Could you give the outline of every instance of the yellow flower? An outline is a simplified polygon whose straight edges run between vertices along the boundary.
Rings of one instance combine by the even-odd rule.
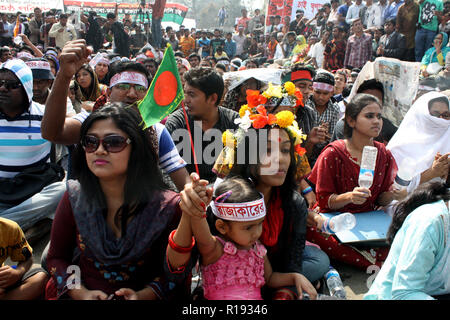
[[[222,135],[222,139],[223,145],[232,148],[234,148],[236,141],[233,134],[228,130],[226,130]]]
[[[270,81],[268,89],[261,94],[268,99],[273,98],[271,97],[282,98],[282,87],[280,86],[273,86],[271,82]]]
[[[242,119],[245,115],[245,113],[247,110],[250,111],[251,114],[251,110],[248,106],[248,104],[244,104],[246,105],[242,105],[239,111],[239,115]]]
[[[296,88],[294,83],[290,81],[289,81],[284,84],[284,88],[288,94],[289,95],[294,95],[295,93]]]
[[[293,122],[295,118],[292,112],[285,110],[287,111],[282,111],[276,114],[277,122],[276,122],[279,127],[284,128],[288,127],[288,126],[292,125]]]

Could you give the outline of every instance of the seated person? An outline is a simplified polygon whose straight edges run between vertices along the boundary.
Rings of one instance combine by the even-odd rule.
[[[370,94],[376,97],[383,103],[384,99],[384,89],[383,84],[379,81],[375,79],[370,79],[363,82],[358,88],[357,93],[363,93]],[[374,140],[382,143],[387,144],[395,133],[397,128],[391,121],[384,117],[382,117],[383,125],[379,136]],[[344,139],[344,127],[345,119],[343,118],[338,121],[336,125],[332,136],[331,141],[332,142],[339,139]]]
[[[44,291],[48,278],[44,270],[39,268],[31,269],[33,263],[32,254],[32,249],[27,241],[23,232],[18,224],[8,219],[0,218],[0,300],[33,300],[43,297]],[[8,266],[3,264],[8,257],[14,262],[18,262],[17,266]]]
[[[388,232],[388,240],[391,246],[389,254],[384,264],[364,298],[368,300],[426,300],[437,299],[450,300],[450,280],[449,275],[450,261],[449,257],[450,253],[450,215],[448,205],[450,199],[449,184],[444,182],[430,182],[420,187],[398,205],[391,225]]]
[[[382,124],[381,113],[381,103],[376,97],[366,94],[357,94],[346,107],[344,131],[347,139],[335,141],[326,146],[320,155],[308,179],[316,185],[317,202],[321,212],[349,212],[354,213],[372,211],[379,206],[385,206],[393,200],[393,194],[390,190],[393,183],[397,168],[392,154],[386,149],[384,145],[374,140],[380,133]],[[309,228],[307,238],[308,240],[319,245],[330,257],[364,269],[373,264],[380,265],[387,255],[387,248],[371,248],[370,252],[366,251],[359,251],[350,246],[340,244],[335,236],[324,236],[321,232],[323,218],[317,214],[316,219],[317,223],[316,228]],[[373,182],[370,188],[358,187],[358,179],[363,150],[364,146],[372,146],[377,148],[378,152]]]
[[[414,175],[413,178],[407,187],[407,192],[411,193],[418,185],[426,182],[432,180],[446,179],[448,173],[450,162],[449,156],[450,154],[450,119],[449,100],[444,94],[437,92],[430,92],[420,97],[407,112],[396,133],[386,147],[391,152],[397,163],[400,170],[405,158],[409,168],[413,168]],[[420,133],[420,139],[417,139],[417,133]]]
[[[450,50],[450,47],[447,46],[448,42],[448,35],[444,32],[439,32],[435,37],[433,43],[433,47],[429,48],[425,53],[422,59],[421,64],[421,75],[424,77],[437,74],[441,70],[442,70],[445,64],[445,60],[447,55]]]

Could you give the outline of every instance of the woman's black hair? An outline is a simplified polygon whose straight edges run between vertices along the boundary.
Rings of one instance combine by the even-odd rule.
[[[103,107],[91,113],[89,117],[82,123],[80,134],[81,141],[95,122],[100,120],[111,119],[119,129],[125,132],[131,140],[131,151],[128,163],[127,176],[123,192],[124,194],[124,202],[117,212],[114,221],[119,226],[118,220],[120,217],[122,234],[125,235],[127,219],[134,214],[148,202],[155,190],[164,190],[168,188],[164,182],[158,164],[159,163],[156,132],[153,130],[145,130],[142,126],[142,119],[137,111],[131,106],[126,106],[122,103],[108,103]],[[73,163],[74,177],[81,183],[81,188],[93,203],[104,210],[105,216],[107,211],[107,204],[99,180],[90,170],[87,164],[85,152],[80,141],[76,146],[72,157]]]
[[[351,101],[347,104],[345,114],[344,131],[344,135],[347,139],[352,137],[353,129],[349,126],[348,122],[347,122],[349,118],[355,120],[364,107],[372,103],[376,103],[381,106],[379,99],[372,95],[361,93],[363,94],[358,94],[353,97]]]
[[[449,108],[449,101],[447,97],[443,96],[435,98],[434,98],[429,101],[428,104],[428,109],[430,110],[433,104],[436,103],[441,102],[447,105],[447,108]]]
[[[95,72],[89,64],[83,64],[85,65],[81,66],[75,74],[75,80],[78,84],[82,92],[85,97],[90,97],[93,91],[94,90],[96,90],[96,88],[94,88],[95,82],[95,76],[94,74]],[[91,78],[91,83],[88,89],[81,87],[78,82],[77,77],[78,73],[82,70],[85,70],[90,74]]]
[[[393,243],[395,236],[409,214],[419,207],[423,205],[439,201],[441,200],[446,201],[450,201],[450,186],[448,182],[436,181],[429,182],[419,186],[417,189],[406,198],[398,204],[395,210],[392,221],[388,230],[387,237],[387,241],[390,245]]]
[[[267,147],[263,140],[268,138],[268,134],[269,130],[274,130],[269,125],[261,129],[248,129],[249,134],[253,130],[256,132],[256,138],[258,142],[255,149],[255,143],[251,144],[253,139],[250,139],[251,134],[245,135],[243,140],[238,145],[236,149],[234,165],[230,173],[231,176],[238,175],[251,180],[256,186],[260,178],[258,173],[261,160],[259,157],[260,154],[264,154],[265,150],[260,153],[260,147]],[[291,205],[293,193],[297,188],[296,174],[297,170],[297,161],[294,148],[294,137],[288,136],[291,143],[290,150],[290,159],[291,159],[284,183],[278,188],[282,199],[283,207],[286,210]]]

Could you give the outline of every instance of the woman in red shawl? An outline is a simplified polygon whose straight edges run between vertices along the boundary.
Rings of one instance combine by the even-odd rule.
[[[321,153],[309,177],[310,181],[316,185],[317,202],[321,212],[350,212],[354,213],[372,211],[379,206],[385,206],[393,200],[393,193],[389,191],[394,179],[397,169],[395,161],[391,153],[380,143],[373,140],[380,132],[382,127],[381,108],[379,100],[373,96],[365,94],[357,94],[348,105],[346,109],[344,130],[346,139],[332,142]],[[365,268],[373,264],[380,264],[387,256],[388,248],[370,248],[369,251],[361,250],[342,244],[333,236],[325,235],[320,232],[320,228],[309,228],[307,239],[321,246],[331,258],[356,266]],[[358,187],[358,179],[360,168],[360,163],[364,146],[375,146],[378,150],[373,185],[369,188]],[[321,226],[322,219],[317,214],[317,227]]]

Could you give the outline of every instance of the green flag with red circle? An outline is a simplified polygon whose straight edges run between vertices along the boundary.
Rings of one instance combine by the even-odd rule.
[[[151,126],[159,122],[172,112],[181,102],[184,98],[184,94],[173,50],[170,44],[168,44],[161,63],[152,81],[145,97],[138,105],[139,111],[144,121],[146,128]]]

